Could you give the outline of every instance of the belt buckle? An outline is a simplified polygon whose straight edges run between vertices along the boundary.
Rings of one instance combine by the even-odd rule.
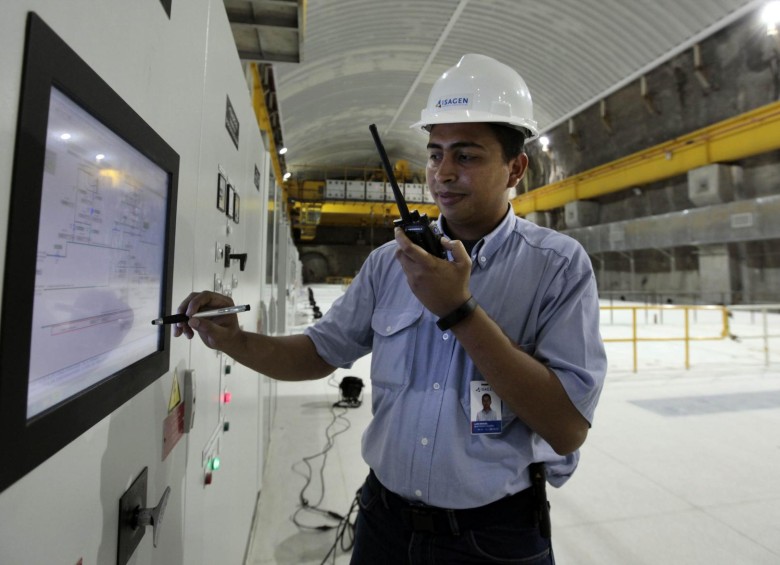
[[[412,530],[419,532],[436,533],[435,522],[433,513],[424,509],[411,508],[407,510],[411,524]]]

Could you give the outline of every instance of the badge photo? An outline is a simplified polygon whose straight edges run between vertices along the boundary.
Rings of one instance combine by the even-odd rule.
[[[497,434],[502,432],[502,402],[486,381],[472,381],[470,384],[470,398],[471,434]]]

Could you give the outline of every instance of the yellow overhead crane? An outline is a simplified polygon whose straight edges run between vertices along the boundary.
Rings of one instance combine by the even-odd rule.
[[[594,198],[625,189],[651,183],[685,173],[690,170],[714,163],[734,161],[780,148],[780,102],[775,102],[603,165],[528,192],[513,199],[512,203],[515,214],[524,216],[531,212],[549,210],[560,207],[571,201]]]
[[[734,161],[774,150],[780,149],[780,102],[774,102],[614,161],[517,196],[511,201],[515,214],[524,216],[532,212],[555,209],[575,200],[590,199],[684,174],[689,170],[713,163]],[[290,208],[304,241],[314,239],[317,225],[330,226],[391,226],[398,213],[394,202],[348,201],[328,201],[323,199],[325,180],[281,183],[284,201],[294,200]],[[261,129],[270,128],[265,107],[258,73],[254,67],[254,98],[258,122]],[[412,207],[434,219],[439,215],[438,208],[434,204],[413,203]],[[282,179],[275,148],[271,139],[271,152],[277,179]],[[406,162],[396,164],[396,174],[405,175],[410,173]],[[364,178],[382,174],[381,168],[364,171]]]

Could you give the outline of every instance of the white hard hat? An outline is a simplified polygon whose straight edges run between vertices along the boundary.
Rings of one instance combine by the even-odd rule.
[[[492,58],[477,54],[465,54],[457,64],[446,71],[436,82],[430,92],[426,108],[421,111],[421,120],[410,127],[428,132],[431,125],[447,123],[480,122],[498,123],[526,132],[527,140],[534,139],[538,134],[537,122],[533,118],[533,112],[531,96],[524,80],[514,69]]]

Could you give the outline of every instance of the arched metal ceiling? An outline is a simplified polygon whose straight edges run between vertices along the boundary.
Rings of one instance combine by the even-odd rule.
[[[355,167],[380,166],[367,125],[376,122],[391,160],[406,159],[415,167],[423,166],[425,138],[408,127],[419,118],[433,82],[465,53],[483,53],[517,68],[532,93],[536,118],[542,130],[553,127],[682,50],[764,4],[755,0],[554,0],[306,0],[306,24],[299,64],[276,63],[274,71],[288,171],[303,173],[306,166]]]

